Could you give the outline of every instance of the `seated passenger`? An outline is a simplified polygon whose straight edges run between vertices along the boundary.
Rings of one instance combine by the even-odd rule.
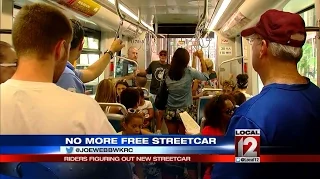
[[[119,80],[117,81],[115,86],[116,90],[116,99],[117,101],[115,102],[120,103],[120,96],[123,90],[129,87],[129,86],[126,80],[125,79],[123,80]]]
[[[95,97],[95,100],[99,103],[116,103],[116,92],[115,87],[113,83],[110,79],[103,79],[98,85]],[[105,113],[112,113],[116,114],[120,111],[119,107],[112,106],[100,105],[100,106]]]
[[[53,82],[57,82],[65,68],[69,53],[69,48],[72,38],[72,28],[69,20],[58,8],[44,4],[35,3],[23,7],[16,16],[12,28],[12,41],[18,56],[18,61],[19,65],[15,73],[11,79],[0,85],[1,124],[0,129],[0,134],[115,134],[115,131],[96,101],[86,95],[69,92],[55,85]]]
[[[143,126],[144,117],[142,114],[136,113],[128,113],[128,114],[125,118],[123,124],[123,131],[122,131],[117,134],[126,135],[139,135],[146,134],[144,135],[151,134],[153,133],[149,133],[142,130]],[[140,179],[143,179],[144,177],[143,167],[142,163],[129,163],[131,164],[134,176],[136,176]]]
[[[106,67],[109,63],[115,53],[121,50],[124,46],[121,40],[118,39],[114,41],[108,51],[103,55],[96,62],[85,69],[79,70],[75,69],[73,65],[80,56],[83,48],[84,40],[84,30],[81,24],[77,20],[72,19],[71,21],[73,30],[73,35],[71,44],[70,49],[70,56],[68,60],[67,64],[62,74],[57,83],[57,85],[63,88],[73,92],[81,93],[85,93],[85,88],[84,84],[91,81],[95,79],[102,74]]]
[[[121,92],[120,98],[120,102],[125,106],[127,110],[130,109],[137,109],[140,103],[140,96],[139,91],[135,88],[130,87],[125,89]]]
[[[237,80],[237,86],[238,90],[244,94],[246,98],[246,100],[249,100],[252,96],[250,94],[246,93],[248,86],[248,75],[246,74],[239,74],[239,76],[238,74],[236,78]]]
[[[205,119],[204,123],[204,127],[202,130],[202,135],[211,136],[223,136],[225,133],[227,129],[230,120],[234,112],[235,106],[234,100],[231,96],[222,94],[223,95],[218,95],[212,98],[206,105],[204,112]],[[211,179],[211,172],[213,166],[211,162],[210,164],[206,164],[206,168],[203,179]]]
[[[246,101],[246,97],[241,91],[237,90],[231,93],[231,95],[232,95],[234,99],[236,104],[238,107]]]
[[[11,45],[5,42],[1,41],[0,42],[0,71],[0,84],[5,82],[12,77],[16,70],[17,66],[17,56],[15,51]]]
[[[137,109],[142,111],[143,114],[147,115],[144,121],[143,129],[150,131],[153,131],[151,130],[155,127],[151,127],[151,121],[153,121],[154,115],[154,111],[153,106],[151,102],[152,101],[145,100],[144,97],[144,91],[140,88],[138,88],[138,89],[140,96],[140,103]]]
[[[234,91],[235,87],[235,86],[232,80],[225,80],[222,84],[222,93],[225,94],[230,94]]]

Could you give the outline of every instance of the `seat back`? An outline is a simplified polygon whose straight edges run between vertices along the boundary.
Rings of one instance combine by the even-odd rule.
[[[209,102],[212,97],[213,96],[203,96],[199,98],[198,106],[197,111],[197,122],[200,126],[201,123],[201,120],[204,116],[204,111],[205,105]]]
[[[202,91],[203,93],[207,93],[208,95],[215,96],[223,91],[222,90],[222,89],[207,88],[203,88]]]
[[[150,95],[149,90],[145,88],[140,88],[143,90],[144,94],[145,97],[149,97]]]
[[[119,108],[122,113],[123,114],[118,114],[106,113],[106,115],[109,121],[112,125],[116,131],[117,132],[121,131],[121,124],[124,119],[125,115],[127,115],[127,111],[124,105],[123,105],[119,103],[99,103],[100,107],[102,105],[106,106],[115,107],[119,107]]]
[[[107,117],[109,121],[115,130],[116,132],[120,132],[122,128],[122,123],[125,117],[124,115],[116,114],[107,114]]]

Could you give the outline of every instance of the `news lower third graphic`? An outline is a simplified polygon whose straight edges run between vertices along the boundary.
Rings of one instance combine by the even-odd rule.
[[[235,132],[235,162],[238,163],[260,163],[260,129],[236,129]]]
[[[73,151],[73,147],[66,147],[66,150],[67,154],[71,154]]]

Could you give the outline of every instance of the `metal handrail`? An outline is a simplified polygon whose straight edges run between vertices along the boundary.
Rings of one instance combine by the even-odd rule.
[[[100,102],[97,104],[101,105],[112,106],[120,107],[121,108],[121,112],[125,112],[127,114],[128,113],[126,108],[123,104],[117,103],[104,103]]]
[[[199,34],[202,35],[199,33],[197,33],[199,31],[200,32],[200,28],[202,28],[203,24],[204,22],[205,24],[208,14],[208,0],[204,0],[204,10],[200,20],[198,24],[197,25],[196,30],[196,35],[195,35],[197,39],[199,38]]]
[[[129,59],[121,56],[114,56],[118,59],[122,59],[133,63],[138,67],[138,63],[134,60]]]
[[[203,87],[202,92],[204,92],[211,91],[209,92],[214,91],[222,91],[222,89],[208,88],[204,88]]]
[[[220,69],[222,65],[229,62],[236,61],[237,60],[238,62],[238,60],[243,58],[243,56],[239,56],[239,57],[232,58],[228,60],[223,61],[218,67],[218,71],[217,76],[219,80],[220,81],[219,77],[220,79]],[[218,86],[220,86],[219,83]]]

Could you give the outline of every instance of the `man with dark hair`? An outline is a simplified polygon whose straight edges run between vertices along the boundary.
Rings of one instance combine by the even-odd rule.
[[[72,27],[69,20],[61,11],[54,7],[44,4],[34,4],[25,6],[20,10],[15,19],[12,29],[12,36],[13,44],[16,50],[19,65],[14,75],[8,80],[0,85],[1,100],[1,119],[0,133],[3,134],[115,134],[116,132],[97,103],[91,98],[83,94],[71,93],[53,84],[53,82],[57,82],[65,68],[69,54],[72,37]]]
[[[80,56],[83,48],[84,40],[84,30],[81,24],[76,20],[72,19],[73,34],[73,38],[71,44],[69,61],[68,61],[64,71],[61,76],[57,84],[59,86],[70,91],[81,93],[85,93],[85,88],[84,83],[89,82],[95,79],[102,74],[108,64],[113,57],[115,52],[120,51],[124,46],[121,40],[118,39],[114,41],[108,51],[98,60],[93,64],[86,69],[79,70],[75,69],[73,65]]]
[[[147,83],[147,76],[146,78],[145,74],[142,73],[138,73],[135,78],[135,83],[136,87],[145,88],[145,87]]]
[[[146,70],[141,72],[142,74],[142,72],[146,75],[147,74],[152,74],[152,78],[150,88],[150,92],[154,100],[160,86],[160,83],[164,75],[166,69],[167,70],[169,68],[169,64],[167,64],[167,51],[165,50],[161,50],[159,53],[159,61],[152,61]]]
[[[281,158],[286,155],[291,154],[304,154],[310,156],[313,154],[319,154],[319,143],[320,135],[318,132],[320,128],[320,89],[307,78],[300,75],[297,69],[297,64],[302,56],[302,48],[306,39],[306,32],[304,19],[298,14],[280,11],[272,9],[267,11],[263,14],[256,26],[245,30],[241,33],[243,37],[249,37],[249,42],[252,46],[252,62],[254,70],[259,74],[264,85],[264,87],[259,94],[251,98],[239,107],[236,111],[231,120],[226,136],[231,137],[235,136],[236,131],[244,131],[247,129],[255,129],[256,134],[252,134],[248,137],[242,136],[240,140],[236,142],[236,162],[244,162],[242,163],[216,163],[211,174],[211,178],[228,179],[319,179],[320,175],[317,171],[319,171],[320,164],[310,159],[306,161],[314,163],[293,163],[305,159],[300,158],[288,157],[281,163],[245,163],[257,159],[258,150],[261,146],[261,154],[271,154],[270,158],[266,157],[261,157],[261,161],[281,161],[273,154],[280,154]],[[252,137],[259,135],[259,140]],[[284,163],[286,161],[292,163]]]
[[[167,55],[168,55],[166,50],[161,50],[159,53],[159,61],[153,61],[149,64],[148,68],[144,71],[143,70],[139,73],[146,75],[149,74],[152,74],[152,78],[150,86],[150,94],[154,101],[155,99],[160,87],[160,84],[162,80],[166,70],[169,69],[170,65],[167,62]],[[159,132],[160,134],[163,121],[162,122],[163,111],[160,111],[156,110],[155,115],[157,121],[156,125],[157,131],[158,134]]]

